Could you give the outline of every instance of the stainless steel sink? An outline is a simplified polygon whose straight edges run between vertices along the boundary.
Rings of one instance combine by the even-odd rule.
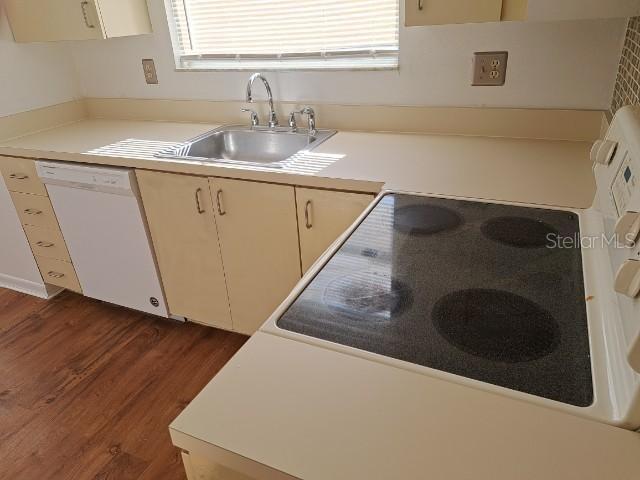
[[[224,126],[193,139],[179,146],[160,152],[156,156],[163,158],[169,158],[241,165],[255,165],[273,168],[283,168],[282,162],[294,155],[312,150],[337,132],[328,130],[317,130],[313,135],[309,135],[308,131],[300,129],[296,131],[283,127],[276,127],[272,128],[255,126]]]

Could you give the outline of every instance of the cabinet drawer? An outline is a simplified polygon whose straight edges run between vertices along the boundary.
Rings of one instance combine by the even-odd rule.
[[[15,207],[23,225],[30,225],[53,229],[59,229],[57,220],[51,204],[49,198],[30,194],[11,192],[11,194]]]
[[[2,157],[0,160],[0,171],[4,178],[6,184],[9,190],[15,192],[28,193],[38,195],[47,196],[46,188],[40,179],[37,174],[34,160],[9,157]]]
[[[45,283],[51,284],[81,293],[82,291],[73,266],[71,263],[59,260],[37,256],[35,258]]]
[[[34,254],[38,256],[66,261],[69,262],[71,261],[64,239],[59,229],[51,229],[27,225],[25,225],[24,229]]]

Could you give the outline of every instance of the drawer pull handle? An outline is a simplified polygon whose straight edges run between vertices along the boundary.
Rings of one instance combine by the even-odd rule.
[[[206,212],[205,211],[201,206],[200,197],[201,191],[202,193],[202,188],[197,188],[195,192],[195,198],[197,210],[198,214],[202,214]]]
[[[43,241],[39,241],[35,243],[37,244],[36,245],[40,247],[47,248],[53,247],[56,244],[49,242]]]
[[[53,271],[50,271],[46,274],[50,277],[60,279],[64,277],[65,275],[65,274]]]
[[[223,192],[222,189],[219,189],[216,194],[217,208],[219,215],[222,216],[226,215],[226,211],[224,209],[223,205],[222,196]]]
[[[424,0],[418,0],[418,10],[422,11],[424,8]]]
[[[305,225],[307,229],[311,229],[313,226],[311,216],[311,212],[312,202],[313,201],[309,200],[306,202],[305,209]]]
[[[11,179],[21,180],[25,180],[29,178],[29,176],[25,174],[13,173],[9,175],[10,180]]]
[[[89,5],[89,1],[82,1],[80,4],[85,25],[89,28],[93,29],[96,26],[89,22],[89,18],[87,10],[87,6]]]
[[[24,212],[25,213],[29,215],[39,215],[43,213],[43,211],[35,209],[29,208],[30,209],[25,209]]]

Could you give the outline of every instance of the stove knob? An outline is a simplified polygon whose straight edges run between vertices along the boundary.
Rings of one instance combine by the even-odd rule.
[[[634,247],[640,233],[640,213],[628,211],[618,219],[615,228],[616,237],[618,242],[623,244],[628,247]]]
[[[592,147],[590,156],[593,163],[601,164],[606,166],[610,164],[616,152],[618,146],[617,142],[610,140],[597,140]]]
[[[636,298],[640,292],[640,261],[634,260],[626,260],[620,267],[616,275],[614,286],[615,291],[631,298]]]

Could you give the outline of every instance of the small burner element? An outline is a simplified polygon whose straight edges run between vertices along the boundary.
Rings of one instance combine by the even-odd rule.
[[[555,319],[546,311],[533,302],[523,297],[504,291],[484,289],[470,289],[451,293],[440,299],[433,308],[433,322],[438,332],[449,342],[461,350],[476,356],[494,361],[509,363],[527,362],[547,356],[557,348],[560,342],[560,329]]]
[[[323,300],[329,308],[337,313],[358,320],[390,320],[392,315],[396,315],[405,310],[411,303],[411,295],[407,286],[386,274],[374,271],[364,271],[337,278],[326,287]]]
[[[455,212],[447,208],[433,205],[417,205],[409,205],[398,208],[395,212],[394,227],[397,231],[414,235],[429,235],[457,228],[462,222],[462,218]]]
[[[489,220],[482,224],[481,229],[484,236],[494,241],[511,246],[522,248],[541,248],[550,245],[553,237],[558,235],[558,232],[551,226],[539,220],[523,217],[497,217]]]

